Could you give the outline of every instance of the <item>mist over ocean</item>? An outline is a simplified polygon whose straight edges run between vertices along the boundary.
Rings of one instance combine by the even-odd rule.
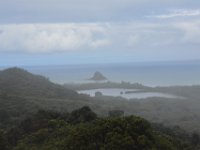
[[[95,71],[99,71],[108,78],[109,81],[118,82],[124,81],[134,83],[139,83],[150,86],[159,86],[182,85],[200,85],[200,63],[194,63],[190,62],[182,63],[175,63],[170,62],[166,63],[135,63],[101,64],[93,64],[71,65],[63,65],[45,66],[41,66],[23,67],[33,73],[39,74],[48,77],[51,81],[62,84],[65,83],[82,83],[89,82],[87,79],[91,77]]]

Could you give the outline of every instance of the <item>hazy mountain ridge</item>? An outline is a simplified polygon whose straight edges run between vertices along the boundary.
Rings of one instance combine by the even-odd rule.
[[[25,70],[20,68],[10,68],[0,71],[0,126],[6,127],[8,123],[9,124],[17,123],[24,118],[36,112],[40,109],[51,109],[55,110],[66,109],[64,110],[71,108],[72,111],[76,105],[76,103],[80,103],[80,98],[82,102],[85,98],[80,96],[77,92],[66,88],[60,85],[53,83],[43,76],[37,75],[32,74]]]
[[[71,90],[65,88],[60,85],[53,83],[46,78],[42,76],[38,75],[34,75],[25,70],[18,68],[10,68],[2,71],[0,71],[0,88],[1,92],[8,93],[11,95],[24,96],[29,96],[46,97],[63,98],[72,97],[76,95],[78,94],[75,91]]]
[[[86,105],[91,107],[91,109],[101,116],[105,116],[108,115],[108,111],[114,109],[120,109],[125,111],[125,115],[129,115],[133,114],[144,117],[150,121],[161,123],[171,126],[178,125],[189,132],[197,131],[200,132],[199,122],[200,120],[200,113],[199,108],[200,104],[198,87],[196,90],[192,90],[194,87],[186,86],[185,90],[190,89],[194,92],[192,97],[186,96],[186,99],[181,100],[179,99],[171,99],[156,97],[158,98],[137,99],[133,99],[129,101],[120,97],[114,97],[108,96],[96,97],[92,98],[86,95],[82,95],[78,94],[74,91],[53,83],[47,79],[43,77],[31,74],[24,70],[17,68],[10,68],[12,69],[7,69],[0,72],[0,113],[1,115],[0,126],[5,126],[5,123],[13,124],[13,121],[16,122],[33,113],[40,109],[51,110],[55,110],[60,112],[71,111]],[[149,88],[148,90],[154,91],[159,91],[171,93],[170,87],[163,88],[159,87],[160,88]],[[130,85],[126,83],[122,86],[128,86],[126,85],[138,87],[142,85]],[[173,91],[182,91],[182,89],[179,90],[174,87]],[[107,86],[107,83],[96,86]],[[117,86],[119,84],[110,84],[113,86]]]

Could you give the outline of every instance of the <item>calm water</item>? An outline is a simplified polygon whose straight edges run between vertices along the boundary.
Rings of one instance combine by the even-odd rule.
[[[180,97],[173,95],[161,93],[155,92],[146,92],[130,93],[126,94],[125,92],[130,90],[130,89],[120,89],[112,88],[114,89],[109,89],[103,88],[105,89],[100,89],[84,90],[78,91],[78,93],[90,95],[90,96],[94,97],[96,92],[101,92],[103,95],[108,96],[113,96],[115,97],[120,96],[124,98],[129,99],[135,98],[140,99],[152,97],[156,97],[173,98],[180,98]],[[131,90],[132,91],[138,92],[137,91],[139,90]]]
[[[106,65],[100,64],[102,65],[74,65],[52,66],[28,67],[24,68],[30,71],[30,72],[43,75],[49,78],[54,82],[61,83],[61,84],[66,83],[79,83],[88,82],[88,80],[85,80],[91,77],[95,71],[100,71],[104,75],[111,81],[119,82],[123,81],[127,81],[133,83],[137,82],[145,85],[154,86],[178,85],[193,85],[200,84],[200,64],[196,65],[190,64],[189,65],[185,64],[147,64],[104,64]]]

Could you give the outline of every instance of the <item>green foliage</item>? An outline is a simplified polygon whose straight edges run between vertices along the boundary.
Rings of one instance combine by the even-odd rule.
[[[197,133],[193,133],[191,138],[192,144],[196,145],[195,146],[199,144],[200,144],[200,137]]]
[[[72,111],[72,112],[69,118],[69,122],[76,124],[77,123],[85,122],[93,120],[97,118],[97,115],[93,112],[92,111],[88,106],[85,106],[80,109]]]
[[[170,141],[167,137],[159,135],[156,139],[157,143],[157,147],[162,150],[176,150],[175,146],[174,146],[172,141]]]
[[[0,150],[7,150],[8,148],[8,144],[6,140],[4,131],[0,130]]]
[[[113,111],[109,111],[109,116],[112,117],[119,117],[124,116],[124,111],[120,110],[111,110]]]
[[[178,132],[171,129],[172,131],[162,126],[155,126],[155,124],[153,129],[150,123],[144,119],[135,116],[119,117],[97,118],[96,114],[89,109],[89,107],[85,106],[77,110],[75,110],[70,113],[61,113],[50,111],[43,111],[41,110],[33,116],[26,119],[14,128],[11,129],[5,132],[0,132],[0,146],[4,148],[10,150],[57,150],[194,150],[198,149],[199,144],[197,138],[198,140],[198,135],[194,134],[191,138],[193,140],[190,144],[190,137],[184,137],[182,140],[178,134],[173,134]],[[196,146],[191,144],[195,141]],[[184,142],[188,139],[188,143]]]
[[[41,150],[45,149],[54,150],[52,149],[67,150],[134,150],[151,150],[158,149],[159,147],[167,147],[167,150],[172,150],[177,149],[173,145],[168,139],[163,136],[159,136],[154,133],[149,123],[145,120],[139,117],[129,116],[130,117],[116,118],[103,118],[94,120],[91,122],[82,122],[75,125],[70,125],[71,122],[68,123],[64,121],[54,120],[50,120],[48,128],[41,129],[34,133],[29,135],[22,139],[14,149],[19,150],[29,148]],[[78,111],[86,110],[86,107],[84,107]],[[166,146],[166,143],[171,146]],[[160,141],[157,139],[161,139]]]

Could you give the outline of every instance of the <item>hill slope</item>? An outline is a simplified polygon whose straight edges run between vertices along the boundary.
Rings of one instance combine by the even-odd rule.
[[[32,74],[22,69],[18,68],[9,68],[0,72],[0,127],[6,127],[9,125],[15,124],[26,117],[31,115],[36,112],[40,109],[50,110],[65,111],[70,111],[77,107],[79,107],[84,98],[74,91],[66,88],[60,85],[52,83],[46,78],[42,76]]]
[[[1,93],[6,93],[10,95],[27,96],[47,97],[51,97],[62,98],[68,97],[72,98],[72,97],[77,95],[76,92],[73,91],[65,88],[59,85],[55,84],[51,82],[46,78],[42,76],[38,75],[34,75],[22,69],[18,68],[10,68],[0,72],[0,89]]]

